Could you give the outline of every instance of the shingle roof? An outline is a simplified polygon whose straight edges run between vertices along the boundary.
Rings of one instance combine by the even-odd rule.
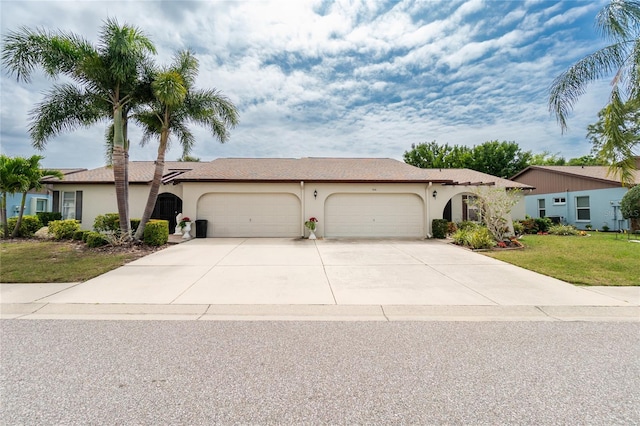
[[[41,181],[44,183],[114,183],[113,170],[111,166],[105,166],[96,169],[79,171],[71,174],[65,174],[63,181],[56,178],[48,178]],[[148,183],[152,181],[155,167],[155,163],[151,161],[133,161],[129,163],[129,183]],[[164,174],[179,171],[186,172],[207,163],[169,161],[165,163]]]
[[[421,169],[393,159],[372,158],[221,158],[208,162],[166,162],[163,182],[240,182],[244,181],[263,182],[376,182],[417,183],[430,182],[448,184],[491,184],[502,187],[513,188],[532,188],[527,185],[467,169]],[[47,183],[113,183],[113,172],[111,167],[103,167],[66,176],[64,180],[50,179]],[[129,183],[149,183],[153,178],[154,162],[129,162]]]
[[[514,176],[510,179],[515,179],[529,170],[536,169],[545,170],[556,173],[581,177],[585,178],[617,183],[620,183],[619,178],[609,173],[609,166],[530,166],[525,169]],[[634,181],[636,184],[640,184],[640,171],[637,170],[633,172],[634,176]]]

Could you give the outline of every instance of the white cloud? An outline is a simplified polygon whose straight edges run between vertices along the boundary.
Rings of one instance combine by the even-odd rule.
[[[462,1],[402,1],[390,4],[373,0],[324,2],[315,1],[159,2],[99,2],[1,1],[3,34],[22,25],[54,27],[82,34],[95,42],[101,22],[108,17],[135,24],[156,42],[159,62],[168,63],[176,49],[193,48],[200,62],[199,87],[219,89],[240,107],[240,123],[225,146],[219,144],[203,129],[193,128],[197,139],[194,155],[209,159],[218,156],[380,156],[398,158],[413,143],[433,140],[471,145],[494,139],[517,141],[524,149],[560,151],[568,156],[586,154],[590,147],[584,138],[585,128],[608,95],[601,85],[593,88],[579,101],[567,135],[563,137],[546,107],[546,89],[555,76],[577,58],[589,52],[600,41],[594,33],[592,40],[573,41],[574,36],[592,30],[593,3],[506,2]],[[31,150],[27,134],[28,112],[52,83],[38,74],[32,85],[19,84],[6,76],[2,76],[2,151],[15,155],[29,155]],[[95,167],[103,163],[102,142],[104,126],[100,125],[58,137],[47,146],[45,165]],[[154,159],[155,148],[132,148],[132,159]],[[173,146],[167,158],[179,158],[179,147]],[[135,144],[140,132],[132,131],[132,140]]]

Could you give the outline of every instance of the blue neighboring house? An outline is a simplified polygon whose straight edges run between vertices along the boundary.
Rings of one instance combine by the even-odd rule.
[[[46,185],[39,191],[31,191],[27,193],[24,209],[24,215],[34,215],[39,212],[49,212],[53,211],[53,199],[52,192],[48,185]],[[7,194],[7,218],[18,217],[22,198],[22,193],[16,193],[15,195]],[[87,169],[75,168],[64,168],[58,170],[65,175],[76,173]]]
[[[534,218],[547,217],[560,223],[573,225],[580,229],[592,228],[602,230],[605,226],[612,231],[629,229],[629,221],[623,218],[620,209],[620,201],[629,189],[622,186],[617,178],[608,174],[608,166],[530,166],[510,179],[536,188],[525,195],[525,210],[527,215]],[[640,184],[640,157],[636,157],[636,169],[634,179],[636,185]]]

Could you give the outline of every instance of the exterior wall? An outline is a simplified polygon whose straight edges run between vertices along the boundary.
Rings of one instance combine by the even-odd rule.
[[[117,212],[117,204],[114,184],[65,184],[61,185],[54,185],[52,189],[60,191],[83,191],[82,212],[81,229],[88,230],[92,230],[95,219],[98,215]],[[139,218],[142,216],[149,192],[149,185],[131,184],[129,187],[129,212],[130,218]],[[159,193],[170,192],[175,194],[181,197],[181,187],[172,185],[161,185]]]
[[[325,202],[330,195],[350,193],[357,194],[384,193],[400,193],[415,194],[425,201],[427,184],[392,184],[388,183],[374,184],[323,183],[301,182],[299,183],[193,183],[183,184],[183,214],[189,216],[196,212],[198,200],[205,194],[214,192],[219,193],[229,192],[252,193],[258,192],[263,193],[290,193],[296,195],[301,201],[301,215],[303,219],[300,224],[300,236],[308,236],[308,232],[304,226],[303,222],[312,216],[319,220],[315,234],[320,237],[324,236],[325,210]],[[430,229],[430,225],[425,217],[424,230]],[[313,195],[317,190],[317,196]]]
[[[182,215],[198,220],[198,202],[204,195],[212,193],[288,193],[300,198],[301,211],[300,236],[308,236],[308,232],[304,226],[304,221],[311,217],[315,217],[319,220],[315,234],[320,237],[324,237],[325,205],[327,198],[334,194],[411,194],[420,198],[424,204],[424,237],[432,236],[431,224],[433,219],[441,219],[446,205],[452,198],[452,217],[454,221],[462,221],[462,194],[473,194],[475,186],[460,186],[422,183],[322,183],[307,182],[286,183],[258,183],[190,182],[177,185],[161,185],[160,193],[173,193],[182,199],[183,205]],[[52,189],[59,191],[83,191],[83,195],[81,229],[92,229],[95,218],[101,214],[117,212],[115,189],[114,184],[57,184]],[[131,184],[129,190],[129,206],[131,218],[141,218],[148,195],[149,185]],[[511,216],[520,217],[517,207]],[[438,194],[433,197],[434,190]]]
[[[579,191],[559,192],[546,194],[528,195],[525,197],[526,211],[528,215],[535,218],[540,217],[538,206],[538,199],[545,199],[545,208],[547,217],[557,216],[561,217],[562,223],[573,225],[580,229],[585,229],[586,225],[591,225],[595,229],[601,229],[605,224],[612,230],[629,229],[629,225],[628,220],[623,220],[619,207],[622,198],[627,191],[627,188],[612,188],[606,189]],[[577,220],[576,198],[582,196],[589,196],[590,220]],[[553,205],[554,198],[565,198],[567,204],[563,205]]]
[[[23,215],[36,215],[36,201],[40,199],[47,200],[47,207],[45,211],[52,211],[52,196],[46,193],[27,193],[27,195]],[[20,206],[22,198],[22,194],[15,194],[13,195],[7,194],[7,217],[9,218],[18,216]]]
[[[530,194],[548,194],[566,191],[581,191],[610,188],[620,188],[620,184],[615,182],[605,182],[578,176],[573,176],[547,170],[535,169],[530,169],[520,176],[513,180],[515,181],[530,185],[536,188]]]

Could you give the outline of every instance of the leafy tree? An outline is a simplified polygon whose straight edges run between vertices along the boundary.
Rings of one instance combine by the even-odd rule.
[[[640,230],[640,185],[636,185],[629,190],[624,196],[621,201],[620,205],[622,214],[625,219],[631,219],[631,230],[635,232],[636,231]]]
[[[404,152],[404,161],[408,164],[421,168],[465,168],[470,154],[470,147],[454,145],[450,147],[448,144],[440,145],[435,141],[427,143],[423,143],[416,145],[412,144],[412,150]]]
[[[558,154],[552,154],[546,150],[541,153],[532,155],[528,165],[551,166],[557,166],[566,165],[567,162],[566,159]]]
[[[628,101],[619,107],[623,119],[621,123],[610,122],[608,109],[616,107],[616,103],[609,105],[601,110],[598,114],[598,122],[587,126],[587,138],[591,140],[595,151],[599,152],[599,156],[615,165],[623,183],[633,184],[633,170],[635,169],[634,152],[640,145],[640,99]],[[615,144],[610,137],[611,133],[615,134]],[[607,161],[601,160],[602,165]]]
[[[464,146],[452,145],[440,145],[434,142],[414,145],[411,150],[404,153],[404,159],[406,163],[422,168],[468,168],[501,177],[509,177],[528,166],[531,156],[529,151],[523,152],[515,142],[509,142],[489,141],[471,148]]]
[[[201,160],[200,158],[189,155],[183,155],[182,157],[177,160],[177,161],[182,162],[200,162]]]
[[[155,53],[155,48],[149,39],[136,28],[128,25],[119,25],[116,20],[107,19],[102,27],[97,46],[93,45],[78,35],[60,31],[50,32],[25,28],[9,33],[5,40],[2,56],[3,64],[10,74],[16,76],[18,80],[29,82],[35,68],[40,67],[51,77],[66,75],[73,83],[56,84],[46,95],[44,100],[32,112],[31,137],[36,148],[43,149],[48,139],[64,131],[91,125],[109,116],[113,122],[113,169],[121,231],[125,235],[130,235],[130,225],[128,211],[127,141],[126,136],[128,113],[140,95],[141,79],[148,64],[148,54]]]
[[[587,155],[575,158],[571,158],[567,163],[567,165],[572,166],[602,166],[607,164],[605,160],[593,155]]]
[[[596,133],[599,137],[598,141],[599,153],[611,166],[611,171],[619,174],[622,182],[629,185],[631,173],[635,166],[632,159],[634,146],[628,135],[627,129],[628,117],[628,109],[632,108],[637,111],[640,100],[640,2],[635,0],[612,0],[596,16],[596,26],[605,37],[613,43],[583,58],[557,77],[550,88],[549,109],[554,113],[563,133],[567,128],[567,117],[576,102],[586,92],[586,86],[590,83],[613,74],[612,88],[608,103],[599,114],[601,124]]]
[[[187,125],[189,122],[199,124],[207,128],[213,136],[223,143],[229,138],[228,128],[235,126],[238,121],[236,108],[228,99],[215,90],[200,90],[193,87],[198,73],[198,62],[191,52],[183,51],[178,54],[171,66],[156,73],[151,85],[155,99],[135,114],[135,118],[140,122],[144,129],[143,144],[157,138],[159,142],[155,171],[146,206],[135,236],[136,241],[142,239],[146,225],[154,209],[162,179],[166,152],[172,134],[176,136],[183,149],[183,157],[189,154],[195,140]]]
[[[504,141],[490,141],[476,146],[472,150],[472,154],[471,159],[467,166],[468,168],[503,178],[509,178],[528,166],[532,154],[528,151],[522,151],[517,143]]]

